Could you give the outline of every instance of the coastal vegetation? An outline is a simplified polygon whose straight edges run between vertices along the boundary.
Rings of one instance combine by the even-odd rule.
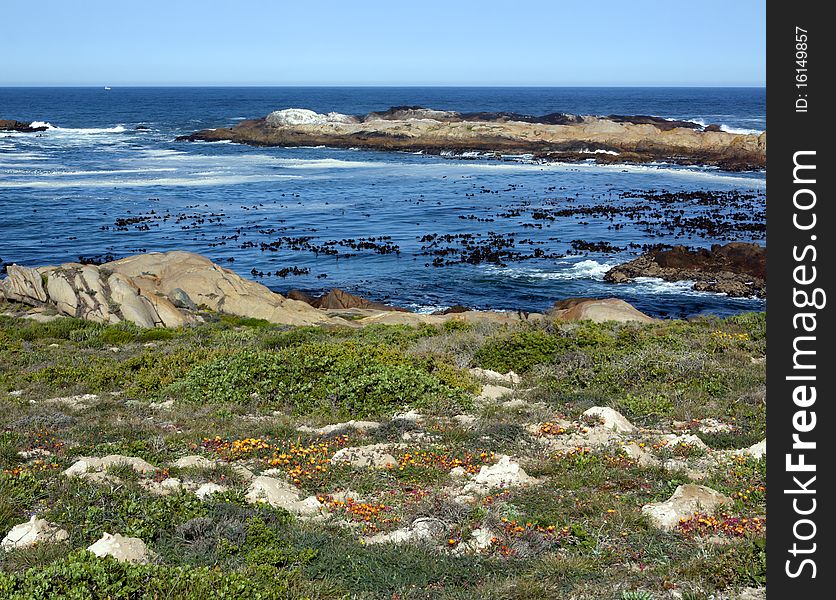
[[[765,453],[755,449],[765,435],[765,314],[644,322],[568,322],[549,317],[522,323],[450,321],[412,325],[294,326],[203,311],[204,323],[176,328],[143,328],[126,321],[112,326],[62,316],[43,321],[0,315],[0,535],[36,516],[66,534],[0,550],[0,598],[613,598],[724,598],[753,593],[765,584]],[[706,488],[719,499],[717,507],[690,505],[669,528],[661,524],[651,507]],[[87,551],[107,533],[141,540],[147,552],[133,561]],[[14,305],[0,301],[0,312],[14,311]]]

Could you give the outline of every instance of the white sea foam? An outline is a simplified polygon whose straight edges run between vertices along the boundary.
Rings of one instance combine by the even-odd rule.
[[[735,128],[721,123],[719,126],[722,132],[737,134],[751,134],[760,135],[763,131],[763,130],[747,128]],[[691,118],[686,120],[688,120],[701,126],[702,127],[706,127],[710,124],[703,119],[699,118]],[[676,119],[667,119],[671,121]]]
[[[282,167],[296,169],[327,169],[378,168],[392,168],[393,164],[388,162],[358,161],[349,161],[338,159],[310,159],[278,158],[270,157],[272,162],[281,165]],[[399,164],[405,165],[404,162]]]
[[[664,294],[666,293],[680,295],[700,297],[708,297],[727,296],[727,294],[722,293],[694,290],[693,287],[694,282],[689,280],[675,281],[666,281],[660,278],[646,277],[635,277],[632,282],[625,284],[618,284],[629,286],[636,290],[646,294]],[[753,296],[745,299],[754,301],[763,302],[763,300]]]
[[[605,154],[612,155],[616,156],[620,154],[619,152],[608,150],[603,149],[599,149],[593,150],[584,149],[578,152],[584,154]]]
[[[515,279],[571,280],[588,279],[603,281],[604,274],[618,262],[600,262],[593,259],[586,259],[573,263],[566,261],[557,261],[555,269],[545,270],[526,267],[518,268],[509,268],[487,267],[489,272]]]
[[[0,181],[0,188],[26,188],[55,189],[76,187],[93,188],[125,188],[163,186],[192,187],[232,185],[271,181],[282,179],[296,179],[301,177],[291,175],[234,175],[210,177],[182,177],[147,179],[98,179],[70,180],[10,181]]]
[[[159,167],[161,168],[123,169],[101,170],[91,170],[85,171],[81,170],[71,171],[55,171],[39,172],[34,175],[41,176],[95,176],[117,174],[127,174],[153,172],[169,172],[176,171],[175,167],[169,168]]]
[[[126,128],[122,124],[107,128],[70,128],[53,126],[52,123],[40,121],[33,121],[30,127],[46,127],[48,132],[67,135],[88,135],[95,134],[118,133],[126,132]]]
[[[495,163],[463,162],[459,164],[451,163],[451,167],[455,165],[461,169],[506,171],[510,172],[539,171],[595,171],[618,172],[641,174],[648,174],[653,173],[693,179],[708,179],[714,181],[725,181],[738,184],[750,185],[754,187],[764,187],[766,183],[765,175],[757,177],[736,174],[715,169],[695,167],[679,167],[665,163],[635,164],[630,163],[602,164],[590,161],[581,163],[569,162],[554,162],[532,163],[517,162]]]

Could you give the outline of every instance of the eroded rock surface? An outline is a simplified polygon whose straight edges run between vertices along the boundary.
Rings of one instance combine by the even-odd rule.
[[[625,301],[615,298],[599,299],[573,298],[556,302],[550,313],[554,318],[564,321],[579,321],[588,320],[599,323],[608,321],[649,323],[656,322],[653,318],[641,312]]]
[[[205,130],[177,138],[188,141],[216,141],[225,140],[263,146],[317,146],[439,153],[444,152],[531,153],[539,158],[558,160],[595,160],[607,162],[641,162],[661,160],[685,164],[717,165],[727,169],[756,169],[765,167],[766,134],[734,134],[684,121],[674,122],[648,116],[582,116],[559,113],[537,116],[508,113],[462,113],[412,106],[355,116],[332,113],[320,114],[306,109],[292,108],[275,111],[265,118],[242,121],[233,127]]]
[[[68,539],[68,532],[55,525],[48,522],[44,519],[38,519],[33,515],[28,522],[22,523],[14,526],[3,539],[0,543],[0,549],[7,551],[11,550],[28,548],[41,543],[58,542]]]
[[[690,517],[696,512],[711,513],[720,506],[730,503],[730,499],[719,492],[704,486],[692,484],[679,485],[672,496],[666,501],[648,504],[642,507],[642,512],[647,515],[655,526],[664,530],[670,530],[675,528],[681,519]]]
[[[683,246],[651,251],[633,260],[610,269],[605,275],[605,280],[616,283],[628,282],[640,277],[660,278],[666,281],[694,281],[693,290],[721,293],[736,297],[766,297],[766,248],[754,243],[733,242],[725,245],[714,244],[710,249],[691,250]]]
[[[143,564],[149,562],[149,555],[148,550],[144,542],[138,538],[123,536],[119,534],[114,534],[104,533],[102,537],[86,549],[99,557],[111,556],[121,562],[125,562]]]

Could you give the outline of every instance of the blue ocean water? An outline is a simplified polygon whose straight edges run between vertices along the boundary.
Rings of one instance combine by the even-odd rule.
[[[765,174],[653,165],[537,164],[520,156],[500,161],[324,148],[257,148],[234,144],[174,142],[174,137],[203,128],[219,127],[288,107],[358,114],[402,104],[464,111],[510,111],[522,113],[643,114],[718,124],[731,131],[762,131],[765,127],[765,93],[761,88],[112,88],[0,88],[0,118],[50,123],[44,134],[0,133],[0,258],[7,263],[41,265],[106,255],[119,257],[140,251],[183,249],[199,252],[280,292],[296,287],[314,294],[337,286],[371,298],[427,311],[458,304],[477,308],[543,310],[558,299],[575,296],[618,296],[655,315],[728,314],[765,307],[763,301],[690,291],[689,284],[646,280],[616,285],[603,282],[604,271],[636,255],[643,244],[672,243],[701,246],[735,240],[764,242]],[[494,262],[472,258],[488,243],[506,245],[516,254]],[[599,247],[574,243],[578,239]]]

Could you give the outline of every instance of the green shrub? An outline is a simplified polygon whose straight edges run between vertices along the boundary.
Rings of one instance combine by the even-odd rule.
[[[707,570],[707,576],[711,583],[719,589],[724,589],[728,587],[761,586],[766,584],[766,541],[762,538],[757,538],[733,545],[722,550],[711,562],[711,568]]]
[[[234,404],[255,402],[259,405],[289,409],[298,414],[328,414],[336,416],[354,417],[386,414],[405,407],[447,406],[452,407],[466,405],[468,388],[453,367],[436,361],[409,356],[392,348],[347,342],[342,344],[317,343],[286,347],[274,352],[246,350],[230,356],[222,357],[197,367],[184,378],[168,388],[165,394],[184,402]]]
[[[511,333],[490,339],[486,344],[477,350],[474,358],[478,366],[504,373],[512,370],[519,373],[527,372],[536,365],[549,362],[553,359],[561,346],[557,338],[541,330],[519,330]]]
[[[628,416],[636,418],[669,416],[672,412],[674,408],[673,402],[666,397],[660,394],[642,394],[640,395],[628,394],[617,402],[618,408],[623,410],[628,413]]]
[[[222,572],[204,567],[173,567],[122,563],[111,557],[100,558],[87,551],[75,551],[65,558],[43,567],[30,569],[21,574],[7,574],[0,571],[0,597],[10,600],[49,600],[54,598],[128,600],[171,598],[186,600],[200,600],[211,598],[222,600],[246,598],[254,600],[263,600],[288,597],[287,574],[270,567],[270,577],[253,577],[251,572]]]

